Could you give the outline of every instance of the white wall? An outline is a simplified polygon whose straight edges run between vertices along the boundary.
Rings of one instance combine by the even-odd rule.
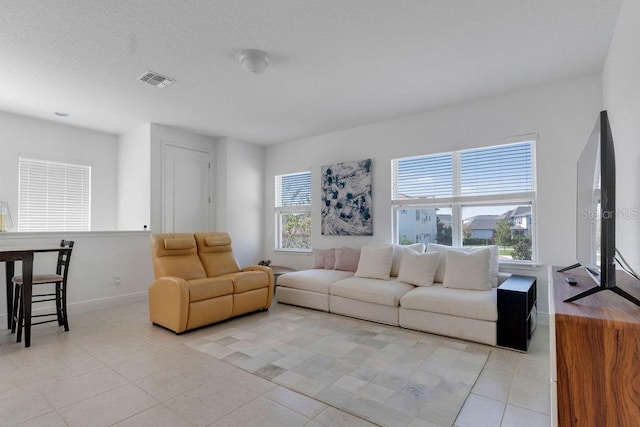
[[[142,230],[144,225],[150,225],[151,212],[150,187],[151,162],[150,133],[150,123],[119,136],[118,151],[118,215],[117,230]]]
[[[219,140],[217,164],[217,187],[216,204],[217,216],[216,231],[228,231],[232,239],[233,251],[241,266],[253,265],[262,259],[262,244],[263,210],[264,203],[263,192],[264,164],[264,147],[228,138]]]
[[[56,233],[7,233],[2,237],[2,246],[57,246],[62,238],[69,239],[75,242],[71,260],[68,282],[68,307],[70,314],[85,311],[99,309],[134,301],[146,300],[148,286],[154,281],[151,259],[150,232],[131,232]],[[36,254],[34,261],[34,272],[48,272],[55,268],[56,254]],[[6,296],[4,289],[0,294],[0,324],[6,324]],[[4,283],[5,265],[0,263],[0,274]],[[21,273],[21,263],[17,262],[15,268],[16,275]],[[121,280],[119,284],[114,283],[115,276]]]
[[[18,210],[18,158],[20,153],[45,155],[54,158],[69,161],[77,160],[92,165],[91,230],[114,230],[117,225],[117,183],[118,141],[115,135],[79,128],[0,111],[0,139],[1,143],[0,168],[0,200],[9,202],[14,224],[13,232],[17,230]]]
[[[604,107],[608,111],[616,152],[616,205],[619,213],[616,223],[616,245],[626,259],[636,271],[640,270],[640,140],[640,25],[640,2],[633,0],[625,0],[622,4],[615,32],[609,50],[603,73],[603,93]]]
[[[542,264],[567,265],[575,262],[575,223],[576,161],[585,144],[602,105],[600,76],[594,75],[502,95],[469,103],[310,138],[266,147],[264,184],[265,204],[264,226],[265,234],[264,254],[275,263],[298,268],[310,268],[311,256],[274,251],[274,175],[311,170],[312,174],[313,225],[312,240],[315,248],[347,246],[357,247],[372,241],[392,241],[390,166],[391,159],[496,144],[503,138],[530,133],[537,133],[537,217],[539,260]],[[330,163],[371,158],[373,162],[373,203],[374,237],[321,236],[320,231],[320,167]],[[535,268],[526,273],[527,269],[510,270],[538,276],[539,308],[541,312],[548,312],[546,268]]]
[[[163,232],[163,219],[162,215],[163,191],[162,176],[163,178],[163,160],[164,146],[168,144],[181,147],[195,149],[201,151],[210,153],[212,169],[216,164],[215,158],[217,149],[217,142],[214,138],[200,135],[175,127],[157,124],[150,124],[150,160],[151,164],[150,171],[150,223],[151,229],[155,232]],[[215,224],[216,209],[212,207],[209,224]],[[212,170],[210,188],[214,189],[216,172]],[[213,203],[215,203],[216,195],[212,194],[211,198]]]

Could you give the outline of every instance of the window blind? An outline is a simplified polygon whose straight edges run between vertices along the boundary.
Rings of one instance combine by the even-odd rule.
[[[275,207],[281,207],[307,205],[311,205],[311,172],[304,172],[284,175],[279,175],[275,177]]]
[[[19,180],[18,227],[19,231],[90,231],[91,180],[91,166],[19,157]]]
[[[392,160],[392,167],[392,197],[395,201],[423,199],[433,199],[453,197],[499,196],[517,193],[534,193],[533,148],[533,141],[517,143],[439,154]]]
[[[452,153],[440,154],[393,160],[392,166],[394,179],[393,198],[396,200],[405,199],[447,197],[453,195],[453,157]]]
[[[466,196],[495,195],[533,191],[532,154],[532,142],[523,142],[498,146],[460,151],[461,182],[460,195]]]

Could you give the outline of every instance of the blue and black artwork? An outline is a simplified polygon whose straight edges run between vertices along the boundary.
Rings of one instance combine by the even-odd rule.
[[[373,235],[371,183],[371,159],[359,161],[344,162],[322,167],[322,184],[321,229],[322,235]]]

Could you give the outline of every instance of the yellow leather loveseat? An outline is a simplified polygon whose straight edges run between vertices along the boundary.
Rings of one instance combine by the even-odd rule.
[[[174,234],[152,234],[152,256],[155,280],[149,288],[149,315],[152,322],[178,333],[210,324],[235,316],[269,308],[273,299],[274,283],[273,271],[268,267],[255,265],[241,269],[232,251],[229,233],[217,232],[216,233]]]

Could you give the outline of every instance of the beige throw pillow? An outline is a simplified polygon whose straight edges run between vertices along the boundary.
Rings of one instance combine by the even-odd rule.
[[[335,251],[332,247],[331,249],[314,249],[313,254],[313,258],[312,269],[333,269],[335,262]]]
[[[359,261],[360,255],[361,250],[347,247],[335,249],[335,262],[334,269],[339,270],[355,272],[357,270]]]
[[[357,269],[355,273],[356,277],[380,279],[385,280],[389,280],[391,267],[393,258],[393,246],[373,247],[365,246],[361,248],[361,252]]]
[[[446,256],[446,269],[443,286],[447,288],[451,288],[473,290],[492,290],[491,277],[490,258],[491,254],[489,249],[485,248],[469,252],[454,250],[448,250]]]
[[[399,273],[397,277],[398,281],[418,286],[429,286],[433,285],[434,277],[437,269],[440,256],[439,252],[433,252],[419,253],[407,248],[402,251],[402,255]]]

